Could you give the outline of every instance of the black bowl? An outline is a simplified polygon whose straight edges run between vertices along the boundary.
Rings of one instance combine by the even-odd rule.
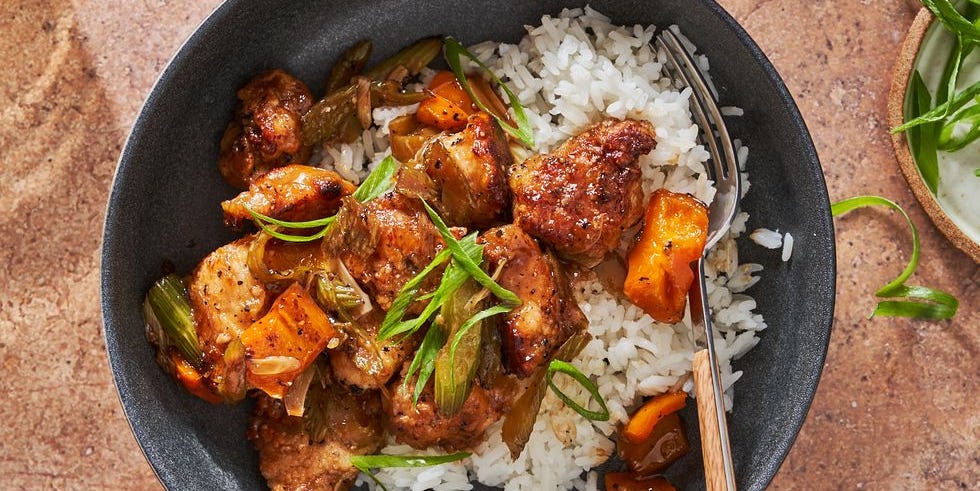
[[[542,14],[557,14],[570,3],[550,0],[476,3],[429,0],[411,3],[394,0],[347,2],[327,0],[285,3],[271,0],[229,0],[216,10],[176,54],[150,93],[122,153],[108,205],[102,255],[102,301],[107,351],[123,407],[138,441],[161,482],[170,489],[255,489],[264,487],[255,452],[244,437],[249,406],[212,406],[189,395],[155,365],[151,349],[144,338],[141,301],[166,260],[185,273],[210,251],[234,237],[223,226],[218,202],[236,192],[222,181],[216,166],[219,138],[234,110],[236,89],[260,71],[280,66],[317,88],[341,51],[357,39],[371,38],[378,59],[423,36],[448,33],[469,44],[489,39],[514,42],[524,34],[523,25],[537,23]],[[736,386],[735,410],[731,417],[731,439],[740,489],[763,489],[774,476],[801,427],[818,382],[826,352],[834,305],[835,258],[833,230],[821,167],[802,118],[778,75],[754,42],[727,13],[711,0],[596,1],[591,5],[620,24],[678,25],[709,56],[722,104],[742,106],[746,115],[728,121],[732,132],[752,149],[748,165],[753,187],[742,207],[751,214],[749,229],[764,226],[792,232],[797,241],[791,262],[780,262],[778,252],[740,243],[741,259],[765,265],[763,280],[751,290],[770,327],[762,333],[759,345],[735,364],[745,374]],[[684,490],[705,486],[698,449],[672,468],[671,479]],[[686,420],[692,440],[697,440],[696,419],[689,408]]]

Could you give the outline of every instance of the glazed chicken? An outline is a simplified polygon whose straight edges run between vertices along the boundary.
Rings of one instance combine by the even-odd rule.
[[[388,388],[391,395],[385,406],[386,427],[396,440],[416,448],[426,448],[437,445],[448,451],[470,448],[480,441],[485,430],[502,416],[510,401],[508,397],[502,397],[478,383],[474,383],[468,396],[459,411],[450,417],[442,415],[434,400],[434,391],[431,384],[427,385],[421,394],[417,403],[413,405],[413,392],[415,385],[415,379],[405,385],[403,376],[392,381]]]
[[[458,226],[484,228],[501,222],[509,210],[510,194],[507,187],[506,170],[514,163],[505,134],[497,122],[486,112],[478,112],[469,116],[466,127],[457,133],[445,133],[431,139],[420,152],[417,163],[433,180],[438,198],[434,205],[447,224]]]
[[[256,236],[250,235],[219,248],[204,258],[190,276],[188,284],[188,292],[200,347],[204,355],[204,366],[209,368],[201,374],[219,394],[225,393],[225,363],[223,357],[229,342],[238,339],[242,332],[262,316],[275,296],[264,283],[253,276],[247,264],[249,249]]]
[[[418,199],[408,197],[396,192],[390,192],[380,197],[362,204],[351,198],[345,198],[336,220],[324,240],[325,250],[343,262],[353,277],[382,310],[387,311],[403,285],[429,264],[442,244],[441,238]],[[431,289],[439,280],[439,275],[433,274],[427,277],[423,290]]]
[[[381,421],[382,407],[378,391],[353,394],[328,382],[323,386],[315,379],[307,396],[307,411],[304,417],[288,416],[281,401],[262,395],[258,397],[248,436],[259,452],[260,470],[273,491],[304,490],[348,490],[359,472],[350,462],[350,456],[374,454],[381,448],[384,439]]]
[[[237,92],[240,103],[234,119],[227,127],[220,144],[221,150],[218,165],[221,174],[229,184],[240,189],[247,189],[252,177],[290,163],[303,163],[309,158],[310,148],[302,144],[302,116],[314,104],[312,95],[304,83],[279,69],[259,74]]]
[[[221,203],[226,226],[239,229],[243,223],[252,219],[246,207],[256,212],[276,219],[290,221],[302,221],[318,219],[335,214],[340,207],[341,199],[354,191],[356,187],[335,172],[304,165],[286,165],[272,170],[254,179],[249,185],[249,189],[241,193],[234,198]]]
[[[486,244],[484,252],[491,271],[503,264],[498,281],[501,286],[515,293],[523,302],[521,306],[505,314],[500,327],[502,350],[505,364],[509,371],[522,378],[529,376],[537,367],[550,360],[552,354],[572,334],[586,326],[587,322],[568,288],[569,281],[554,258],[542,251],[534,239],[514,224],[487,230],[479,239]]]
[[[582,133],[568,140],[550,154],[535,156],[510,168],[509,184],[514,196],[513,215],[517,225],[555,250],[562,257],[589,267],[593,266],[618,245],[623,231],[637,223],[643,213],[643,199],[640,170],[636,160],[656,147],[653,125],[645,121],[608,119],[589,127]]]
[[[376,337],[380,324],[383,319],[383,313],[376,310],[354,321],[355,331],[346,342],[330,352],[330,364],[336,380],[356,390],[377,389],[385,385],[402,367],[403,363],[414,355],[417,344],[414,336],[397,344],[394,340],[377,341]]]

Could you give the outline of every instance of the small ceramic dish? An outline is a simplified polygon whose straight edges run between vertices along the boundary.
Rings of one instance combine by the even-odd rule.
[[[955,153],[939,152],[939,177],[935,195],[928,187],[910,150],[908,139],[905,133],[892,134],[892,143],[903,174],[917,199],[938,229],[956,246],[975,261],[980,264],[980,178],[973,173],[980,167],[980,139]],[[935,94],[943,68],[952,47],[953,38],[926,8],[922,8],[916,17],[904,42],[900,56],[895,66],[889,98],[887,122],[890,129],[904,123],[909,100],[911,78],[914,70],[918,70],[931,94]],[[972,69],[961,69],[957,89],[961,90],[980,79],[980,63],[972,63],[980,54],[974,52],[966,62]]]

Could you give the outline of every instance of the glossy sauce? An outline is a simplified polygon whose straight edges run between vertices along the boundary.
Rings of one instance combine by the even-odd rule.
[[[660,473],[672,463],[689,452],[689,445],[678,414],[673,413],[664,417],[654,428],[649,438],[639,443],[634,443],[626,439],[621,432],[617,442],[617,450],[620,457],[637,477],[642,478],[653,476]]]

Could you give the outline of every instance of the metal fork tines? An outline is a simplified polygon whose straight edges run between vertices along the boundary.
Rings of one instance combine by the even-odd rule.
[[[723,395],[713,338],[710,311],[707,301],[704,266],[706,254],[728,230],[736,214],[741,194],[740,176],[732,142],[718,107],[701,70],[675,33],[667,29],[658,34],[655,45],[665,53],[668,69],[673,77],[691,90],[690,106],[693,117],[701,130],[699,138],[708,148],[711,158],[706,164],[706,176],[714,182],[716,194],[708,209],[709,221],[705,252],[692,266],[697,279],[692,286],[689,296],[694,340],[698,348],[694,357],[694,372],[706,483],[709,491],[736,489]]]

